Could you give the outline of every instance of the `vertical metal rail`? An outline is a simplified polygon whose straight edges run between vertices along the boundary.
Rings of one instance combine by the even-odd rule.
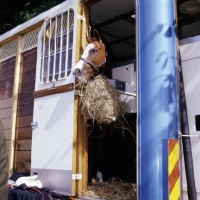
[[[45,20],[45,25],[43,35],[43,39],[42,50],[41,54],[42,52],[42,59],[40,64],[41,66],[41,79],[40,80],[43,84],[44,82],[44,66],[45,52],[45,45],[46,31],[46,22]]]
[[[49,71],[50,67],[50,59],[51,61],[50,57],[50,53],[51,49],[50,51],[51,46],[50,48],[51,44],[51,27],[52,29],[51,24],[52,19],[50,19],[49,26],[49,41],[48,56],[47,71],[47,78],[46,83],[47,83],[51,82],[49,80],[49,73],[50,69]]]
[[[65,79],[67,77],[68,63],[68,52],[69,48],[68,50],[69,44],[69,26],[70,28],[69,24],[70,20],[69,22],[70,13],[70,9],[68,10],[67,21],[67,28],[66,35],[67,33],[66,41],[67,39],[66,44],[66,52],[65,67],[65,77],[64,75]]]
[[[61,17],[61,21],[60,36],[60,50],[59,65],[58,80],[62,79],[61,78],[61,72],[62,58],[63,44],[62,45],[63,41],[63,13],[62,13]]]
[[[167,151],[164,147],[164,141],[170,138],[177,139],[180,127],[178,96],[178,80],[177,57],[176,34],[176,17],[175,0],[153,0],[149,1],[143,0],[136,0],[136,20],[137,28],[136,33],[137,41],[137,55],[138,77],[138,130],[137,134],[138,142],[137,146],[138,150],[138,184],[138,200],[165,200],[169,199],[168,195],[169,190],[168,185],[168,172],[164,162],[165,160],[163,152]]]
[[[57,37],[57,15],[55,18],[55,25],[54,40],[54,52],[53,67],[52,82],[55,81],[56,81],[55,76],[56,61],[56,55],[57,47],[56,43]]]

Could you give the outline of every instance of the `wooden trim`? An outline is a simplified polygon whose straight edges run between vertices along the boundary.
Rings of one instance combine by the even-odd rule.
[[[73,125],[74,129],[73,134],[73,144],[72,161],[72,174],[74,174],[78,173],[77,170],[77,147],[78,129],[77,125],[78,117],[78,105],[79,101],[77,96],[75,96],[74,103],[74,120]],[[76,35],[76,45],[74,48],[76,49],[75,56],[75,61],[79,60],[80,56],[81,40],[81,20],[77,18],[74,19],[77,20],[73,22],[76,23],[76,33],[79,33],[77,34]],[[72,180],[72,185],[71,196],[76,196],[77,194],[77,182],[76,180]],[[81,6],[80,2],[77,2],[77,14],[81,15]]]
[[[24,30],[19,33],[22,34],[24,35],[35,30],[39,28],[41,28],[42,24],[43,26],[44,20],[45,19],[41,19],[41,21],[40,21],[32,26],[31,26]]]
[[[88,141],[87,132],[87,127],[84,121],[84,119],[81,110],[80,101],[80,97],[76,96],[75,95],[74,110],[74,126],[73,147],[73,156],[72,169],[72,173],[75,173],[82,174],[82,180],[80,180],[76,181],[72,180],[72,196],[80,197],[82,194],[82,192],[87,190],[88,174],[88,166],[87,139]],[[84,4],[80,2],[79,3],[77,13],[85,17],[87,21],[83,21],[79,19],[77,19],[77,33],[81,33],[82,34],[77,34],[76,39],[76,62],[80,59],[82,51],[86,46],[87,42],[85,38],[85,33],[88,33],[89,22],[89,7]]]
[[[82,0],[81,2],[88,6],[90,6],[102,0]]]
[[[31,26],[26,29],[19,32],[17,34],[7,38],[4,40],[0,42],[0,46],[3,46],[15,40],[16,38],[17,40],[17,35],[20,34],[20,35],[24,35],[41,27],[44,22],[44,21],[42,18],[41,21],[36,24]]]
[[[14,161],[15,141],[16,120],[17,117],[18,99],[19,86],[20,72],[21,55],[22,49],[22,36],[20,35],[18,35],[17,40],[18,40],[16,56],[15,66],[14,79],[13,90],[12,107],[11,127],[10,145],[10,152],[8,173],[8,177],[10,177],[11,174],[13,174]]]
[[[80,164],[79,167],[82,171],[82,175],[83,177],[81,187],[79,187],[79,197],[81,196],[83,191],[86,192],[88,187],[88,133],[87,131],[88,129],[83,116],[81,108],[81,104],[79,102],[79,118],[78,129],[78,133],[81,134],[77,137],[82,137],[81,141],[82,149],[79,155]],[[87,6],[85,6],[81,9],[83,9],[83,14],[82,14],[87,20],[85,21],[87,22],[82,24],[82,32],[84,33],[88,33],[89,21],[89,7]],[[87,42],[85,38],[85,34],[82,34],[82,42],[83,46],[87,46]]]
[[[78,141],[77,145],[79,149],[78,150],[78,158],[79,160],[78,165],[79,171],[81,171],[83,179],[82,178],[82,182],[78,182],[78,196],[80,197],[82,194],[82,192],[86,192],[88,187],[87,188],[88,182],[88,131],[87,131],[88,129],[85,122],[84,117],[82,113],[81,106],[81,105],[79,102],[78,117]],[[78,98],[80,99],[80,97]],[[80,102],[80,100],[78,101]]]
[[[35,91],[33,94],[34,98],[36,98],[50,95],[55,94],[66,92],[73,91],[74,89],[74,83],[71,83],[67,84],[59,86],[46,89]]]
[[[7,44],[12,42],[13,41],[17,39],[17,35],[14,35],[10,37],[5,40],[0,42],[0,46],[3,46]]]

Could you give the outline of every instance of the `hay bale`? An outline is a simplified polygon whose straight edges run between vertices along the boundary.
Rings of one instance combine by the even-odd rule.
[[[130,183],[128,183],[119,179],[113,178],[112,179],[112,180],[108,182],[100,183],[94,179],[92,180],[92,184],[88,186],[88,191],[84,193],[83,194],[83,198],[90,199],[99,199],[99,198],[107,200],[136,200],[136,192],[137,194],[136,184]]]
[[[82,104],[82,112],[86,121],[89,120],[95,120],[100,124],[109,124],[112,122],[117,120],[120,116],[124,116],[126,112],[127,108],[125,102],[120,101],[118,92],[110,82],[108,81],[106,76],[102,75],[99,76],[91,79],[89,79],[87,84],[84,88],[82,92],[82,96],[81,100]]]

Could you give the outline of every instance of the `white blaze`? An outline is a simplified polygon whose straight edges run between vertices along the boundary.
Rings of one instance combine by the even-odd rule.
[[[89,52],[91,49],[95,47],[95,45],[93,44],[88,44],[84,50],[83,54],[82,54],[81,58],[87,59],[89,56]],[[74,70],[75,69],[79,69],[80,70],[82,75],[87,74],[87,70],[84,70],[83,65],[84,67],[84,61],[80,60],[76,63]]]

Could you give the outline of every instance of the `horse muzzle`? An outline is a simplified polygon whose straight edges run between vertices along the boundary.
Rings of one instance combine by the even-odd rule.
[[[81,70],[79,68],[75,68],[73,72],[74,77],[77,78],[77,79],[81,77]]]

